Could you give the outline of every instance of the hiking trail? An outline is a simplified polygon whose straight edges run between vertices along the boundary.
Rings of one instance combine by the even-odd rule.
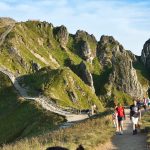
[[[126,116],[126,120],[124,120],[124,131],[123,135],[115,135],[112,140],[112,141],[109,142],[103,145],[96,148],[96,150],[149,150],[147,149],[146,148],[146,134],[142,133],[139,132],[139,130],[137,135],[132,135],[132,124],[130,120],[129,115],[130,110],[129,109],[125,109]]]
[[[87,119],[85,118],[89,118],[90,117],[86,114],[75,114],[68,111],[66,109],[59,106],[55,104],[48,98],[43,96],[35,97],[28,96],[27,90],[25,88],[21,87],[16,76],[13,73],[9,71],[5,68],[4,67],[0,67],[0,71],[4,73],[4,74],[8,76],[11,81],[16,89],[22,97],[28,100],[33,100],[37,102],[45,109],[52,112],[56,113],[60,115],[65,116],[68,122],[72,122]]]

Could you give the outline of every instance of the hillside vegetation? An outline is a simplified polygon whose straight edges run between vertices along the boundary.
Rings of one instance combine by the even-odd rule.
[[[26,100],[19,97],[18,93],[17,93],[8,77],[0,72],[0,121],[1,119],[0,128],[0,144],[1,144],[14,141],[24,137],[30,137],[39,135],[49,131],[55,128],[60,124],[65,121],[65,118],[56,114],[54,114],[43,109],[38,104],[33,101]]]
[[[98,146],[102,144],[104,144],[111,139],[114,134],[115,131],[114,130],[112,127],[112,123],[110,117],[110,111],[106,112],[105,112],[95,118],[89,119],[83,122],[76,124],[70,128],[62,129],[40,136],[36,138],[27,139],[21,140],[15,143],[14,145],[12,144],[5,145],[5,147],[0,149],[3,150],[11,150],[9,149],[17,150],[21,149],[22,150],[44,150],[49,147],[52,146],[60,146],[68,148],[70,150],[74,150],[81,144],[87,150],[95,149]]]
[[[150,82],[149,65],[150,60],[148,49],[150,41],[147,41],[143,49],[142,55],[138,57],[126,50],[124,48],[114,37],[105,35],[102,36],[98,42],[92,33],[91,35],[85,31],[79,30],[74,34],[70,34],[65,26],[63,25],[56,27],[52,24],[45,21],[31,20],[24,22],[16,22],[12,19],[8,18],[0,18],[0,69],[5,69],[9,72],[13,73],[22,88],[26,89],[30,97],[46,96],[49,101],[53,101],[57,105],[75,110],[87,110],[91,109],[91,105],[96,104],[100,116],[96,120],[92,119],[76,127],[66,129],[51,133],[52,130],[57,128],[59,124],[65,121],[64,117],[57,115],[45,110],[38,104],[31,100],[26,100],[21,98],[6,75],[5,75],[0,72],[0,117],[1,121],[0,126],[0,144],[11,142],[24,138],[28,139],[16,143],[14,150],[18,148],[20,144],[27,149],[31,148],[36,149],[45,148],[49,145],[63,145],[69,148],[73,148],[82,142],[89,149],[93,146],[102,143],[106,133],[106,138],[110,139],[112,134],[112,128],[108,129],[110,127],[111,123],[107,117],[102,116],[102,113],[106,110],[105,107],[114,107],[114,100],[128,106],[131,103],[134,96],[142,98],[148,94]],[[87,125],[86,130],[90,130],[90,133],[85,132],[83,125]],[[7,149],[13,149],[13,145],[9,144]],[[27,138],[33,137],[37,137],[31,140]],[[45,133],[49,133],[51,135],[46,135]],[[39,135],[43,138],[37,138]],[[52,139],[53,133],[54,135],[54,139]],[[99,133],[101,138],[99,140]],[[42,140],[44,137],[45,141]]]
[[[28,86],[31,88],[29,89],[30,93],[29,94],[33,95],[39,93],[39,91],[44,95],[50,98],[56,103],[63,106],[68,106],[74,108],[72,107],[79,109],[88,109],[90,108],[92,104],[96,104],[99,109],[99,111],[103,111],[103,107],[99,99],[98,98],[89,86],[85,84],[84,83],[81,79],[68,68],[64,68],[53,70],[52,70],[48,68],[44,68],[40,70],[37,73],[28,75],[21,78],[20,77],[20,82],[21,82],[26,85],[24,86]]]

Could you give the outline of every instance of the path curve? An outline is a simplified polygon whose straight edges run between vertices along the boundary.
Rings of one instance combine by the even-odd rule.
[[[36,97],[32,97],[28,96],[26,89],[25,89],[20,86],[16,76],[11,72],[6,69],[7,68],[1,67],[0,66],[0,71],[9,77],[9,78],[12,82],[17,91],[18,91],[23,98],[31,100],[35,100],[37,102],[45,109],[58,114],[66,117],[67,121],[70,122],[82,120],[88,118],[88,115],[86,114],[79,114],[79,115],[71,113],[72,112],[67,111],[60,107],[59,107],[55,104],[49,99],[46,97],[42,96]]]

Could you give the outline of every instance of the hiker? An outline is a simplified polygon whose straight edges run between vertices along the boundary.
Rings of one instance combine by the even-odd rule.
[[[116,134],[118,131],[118,114],[116,108],[116,107],[115,105],[114,111],[112,115],[112,118],[114,126],[116,129]]]
[[[120,102],[116,109],[118,116],[117,115],[118,119],[118,126],[119,134],[122,135],[123,133],[123,118],[125,121],[125,113],[124,108],[121,104]]]
[[[144,95],[143,101],[143,105],[145,112],[147,109],[147,107],[148,103],[146,97]]]
[[[141,114],[140,107],[138,107],[137,102],[135,99],[133,102],[133,105],[130,106],[130,120],[132,121],[133,127],[133,135],[137,134],[137,130],[139,118],[141,121]]]

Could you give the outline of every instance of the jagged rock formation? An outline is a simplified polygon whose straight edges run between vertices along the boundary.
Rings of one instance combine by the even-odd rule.
[[[86,61],[91,63],[92,64],[93,57],[92,56],[91,50],[88,43],[85,41],[81,41],[80,45],[81,43],[81,57]]]
[[[118,54],[117,54],[113,56],[112,61],[113,67],[113,71],[111,75],[110,76],[111,81],[113,81],[112,84],[113,86],[113,82],[115,84],[117,89],[120,91],[125,91],[123,92],[130,94],[133,98],[134,96],[141,97],[142,97],[144,93],[143,88],[139,81],[137,76],[136,71],[133,67],[133,62],[131,58],[130,58],[126,52]],[[126,59],[123,58],[127,57],[126,58]]]
[[[93,83],[93,78],[89,70],[84,62],[82,61],[79,65],[79,71],[81,78],[85,83],[91,87],[93,91],[95,91]]]
[[[61,47],[64,48],[65,48],[68,41],[68,35],[69,35],[66,27],[62,25],[62,26],[54,28],[54,32],[53,30],[56,40],[57,38],[58,42],[60,42]]]
[[[88,62],[92,64],[93,59],[96,57],[96,50],[97,42],[95,37],[93,36],[95,35],[90,35],[86,32],[84,31],[78,30],[74,36],[74,40],[75,44],[73,44],[74,48],[75,48],[75,52],[83,59]]]
[[[94,36],[89,34],[85,31],[79,30],[74,34],[69,34],[65,26],[55,27],[50,23],[46,22],[42,22],[38,20],[29,20],[26,22],[16,22],[10,19],[10,21],[5,21],[0,19],[0,25],[3,24],[0,28],[0,66],[3,66],[15,74],[20,74],[20,75],[32,73],[38,73],[39,69],[49,66],[50,70],[68,67],[81,78],[84,83],[90,86],[94,92],[96,91],[97,96],[106,95],[110,96],[115,95],[114,92],[116,90],[121,93],[125,93],[131,96],[138,96],[142,97],[145,93],[148,88],[148,79],[139,68],[137,65],[141,65],[140,59],[146,67],[149,67],[149,41],[146,42],[143,49],[141,58],[136,56],[129,51],[124,50],[123,46],[111,36],[102,36],[98,43]],[[68,93],[68,97],[70,97],[70,101],[75,101],[80,98],[74,91],[74,89],[70,90],[69,89],[65,91]],[[81,94],[86,95],[84,92]],[[54,82],[53,80],[50,82]]]
[[[104,67],[112,68],[112,72],[110,73],[109,78],[107,89],[107,93],[109,96],[113,93],[110,92],[113,92],[113,88],[115,88],[119,91],[123,91],[123,92],[127,93],[133,97],[135,96],[140,97],[142,97],[145,91],[143,91],[143,88],[138,79],[136,71],[133,66],[133,61],[137,60],[136,59],[134,55],[129,52],[124,50],[123,46],[118,43],[113,37],[106,36],[102,36],[98,45],[97,52],[100,62]]]
[[[150,39],[146,41],[143,47],[143,48],[141,56],[141,60],[145,67],[148,67],[146,68],[150,69]]]
[[[103,65],[101,66],[112,66],[112,58],[113,54],[118,53],[123,51],[123,46],[111,36],[105,36],[103,35],[98,43],[97,50],[97,55],[99,59],[101,64]]]

